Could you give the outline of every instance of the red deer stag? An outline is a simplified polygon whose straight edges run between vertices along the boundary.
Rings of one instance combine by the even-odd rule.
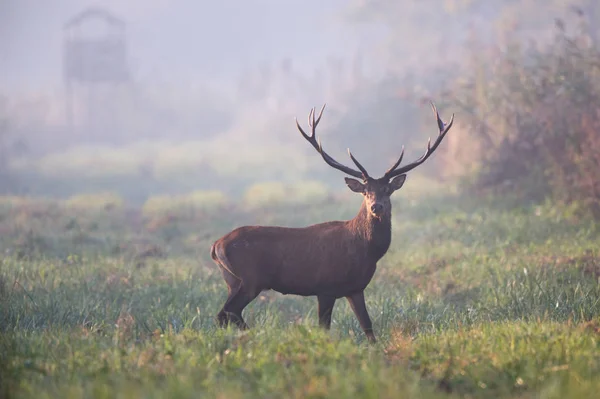
[[[407,173],[424,162],[436,149],[452,126],[454,114],[447,125],[443,123],[433,103],[432,107],[439,127],[439,135],[432,147],[429,138],[426,153],[414,162],[399,168],[404,154],[404,146],[398,160],[381,178],[372,178],[348,149],[349,156],[359,170],[342,165],[325,152],[315,136],[315,130],[321,119],[325,104],[315,120],[315,108],[310,111],[308,123],[312,130],[311,136],[307,135],[296,120],[297,127],[306,140],[317,150],[328,165],[362,181],[346,177],[345,182],[352,191],[363,195],[364,199],[358,213],[353,219],[345,221],[331,221],[300,228],[269,226],[245,226],[237,228],[216,241],[211,248],[211,257],[220,268],[228,288],[228,297],[216,318],[221,327],[232,321],[243,330],[249,328],[242,317],[242,311],[261,291],[273,290],[283,294],[292,294],[304,296],[317,296],[319,325],[326,329],[330,328],[334,303],[338,298],[346,297],[369,341],[376,341],[364,299],[364,290],[370,282],[376,270],[376,263],[386,254],[391,242],[391,194],[403,186]]]

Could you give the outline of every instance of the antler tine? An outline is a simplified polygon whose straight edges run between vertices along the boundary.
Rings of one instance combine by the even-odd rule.
[[[319,152],[326,163],[334,168],[339,170],[349,175],[365,180],[369,177],[365,169],[351,156],[351,157],[360,170],[360,172],[344,165],[338,162],[323,150],[320,140],[320,138],[317,143],[316,134],[316,127],[320,121],[326,104],[324,104],[320,111],[319,115],[315,120],[315,108],[313,107],[310,112],[308,118],[308,123],[311,128],[311,135],[306,134],[298,122],[296,117],[295,119],[297,127],[300,132],[309,143]]]
[[[349,148],[347,150],[349,155],[351,159],[358,168],[362,173],[364,178],[367,179],[369,176],[367,171],[366,170],[357,160],[352,154]]]
[[[313,107],[312,107],[309,113],[308,118],[308,124],[312,129],[312,136],[314,136],[315,129],[314,122],[314,112],[315,108]]]
[[[319,115],[314,123],[317,124],[320,122],[322,115],[326,105],[326,103],[325,102],[321,109],[319,113]],[[313,109],[313,121],[314,119],[314,107]]]
[[[454,118],[454,113],[451,117],[449,123],[445,125],[441,119],[434,103],[431,102],[432,109],[436,117],[436,121],[438,125],[439,134],[432,147],[431,144],[431,137],[428,138],[427,149],[423,155],[417,160],[396,170],[403,156],[404,150],[404,146],[399,161],[391,168],[387,171],[385,175],[388,179],[408,172],[423,163],[437,148],[453,124]]]
[[[402,160],[404,155],[404,152],[405,148],[403,144],[401,153],[398,159],[395,164],[388,169],[385,173],[384,176],[386,176],[386,177],[398,167]]]

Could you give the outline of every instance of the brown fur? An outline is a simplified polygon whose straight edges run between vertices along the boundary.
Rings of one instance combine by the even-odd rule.
[[[386,254],[391,242],[391,194],[402,187],[406,178],[405,174],[394,173],[402,158],[380,179],[371,178],[357,161],[350,155],[352,159],[362,172],[355,171],[338,163],[326,154],[315,142],[314,129],[320,119],[315,120],[313,110],[312,118],[313,135],[308,136],[298,127],[304,136],[321,154],[327,163],[354,176],[363,176],[363,182],[350,178],[345,178],[348,187],[353,191],[362,194],[364,198],[360,209],[354,218],[346,221],[331,221],[300,228],[273,226],[245,226],[237,228],[216,241],[211,247],[211,257],[218,265],[228,286],[229,296],[216,318],[222,327],[232,320],[243,329],[248,328],[242,317],[242,310],[264,290],[273,290],[281,293],[305,296],[317,296],[319,324],[326,329],[330,328],[332,312],[336,299],[346,297],[369,341],[375,341],[372,324],[365,305],[364,290],[370,282],[376,270],[377,262]],[[407,168],[414,168],[414,163]]]

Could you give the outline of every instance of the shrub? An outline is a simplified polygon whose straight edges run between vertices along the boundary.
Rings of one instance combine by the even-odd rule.
[[[185,218],[194,216],[198,212],[203,212],[213,210],[228,204],[229,200],[225,194],[218,190],[197,190],[185,195],[180,195],[176,196],[166,195],[154,196],[147,199],[143,206],[142,211],[145,216],[162,216],[166,214],[177,215]]]
[[[542,201],[549,198],[564,204],[580,204],[600,218],[600,153],[600,51],[584,33],[568,36],[559,22],[554,40],[545,49],[535,45],[525,49],[513,43],[503,50],[496,48],[478,53],[481,58],[476,60],[471,76],[456,92],[455,101],[464,111],[460,113],[469,141],[474,141],[470,148],[477,149],[476,156],[478,164],[468,188],[481,193],[510,194],[526,200]],[[478,62],[485,59],[486,66]]]
[[[249,187],[244,194],[243,201],[245,205],[251,208],[257,208],[269,205],[286,205],[311,204],[324,201],[331,196],[328,188],[324,183],[311,180],[306,180],[288,185],[278,182],[263,182],[254,184]]]
[[[259,183],[256,183],[247,188],[244,194],[243,201],[245,205],[252,208],[259,207],[270,204],[280,204],[284,203],[288,194],[285,185],[279,182],[263,182]]]
[[[124,206],[124,201],[118,194],[109,192],[104,192],[100,193],[92,193],[80,194],[69,197],[65,202],[65,204],[68,208],[72,208],[84,210],[91,210],[95,211],[102,210],[107,210],[121,208]]]

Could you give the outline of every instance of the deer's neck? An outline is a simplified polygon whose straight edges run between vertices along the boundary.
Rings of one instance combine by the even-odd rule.
[[[359,239],[364,240],[367,249],[368,255],[378,261],[387,251],[391,242],[391,210],[384,216],[380,219],[375,217],[367,210],[365,202],[363,200],[360,210],[354,219],[350,220],[350,225]]]

